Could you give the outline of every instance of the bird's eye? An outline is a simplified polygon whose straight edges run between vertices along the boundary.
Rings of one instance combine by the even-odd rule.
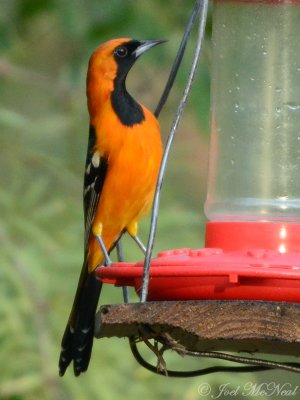
[[[127,56],[128,52],[127,48],[125,46],[122,46],[118,47],[115,51],[115,53],[118,57],[123,58]]]

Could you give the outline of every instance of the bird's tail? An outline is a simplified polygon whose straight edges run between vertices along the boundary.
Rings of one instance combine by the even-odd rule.
[[[75,376],[79,376],[81,372],[87,371],[89,363],[93,344],[94,332],[94,319],[102,285],[100,281],[96,279],[94,273],[88,273],[87,260],[83,265],[72,309],[67,326],[66,326],[61,345],[61,351],[59,361],[59,375],[63,376],[70,363],[73,361],[74,372]]]

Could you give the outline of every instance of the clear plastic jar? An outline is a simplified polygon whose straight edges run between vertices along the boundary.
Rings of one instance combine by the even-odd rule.
[[[209,166],[208,192],[205,207],[206,215],[210,221],[278,221],[300,223],[300,7],[299,3],[241,1],[216,1],[214,5],[213,18],[212,104],[211,109],[211,137]]]

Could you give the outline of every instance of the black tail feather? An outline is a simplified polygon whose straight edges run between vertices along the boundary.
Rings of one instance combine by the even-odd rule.
[[[96,310],[102,286],[102,283],[96,279],[94,273],[89,274],[88,271],[87,265],[84,264],[82,270],[73,306],[68,323],[65,330],[61,345],[61,351],[59,361],[59,375],[63,376],[70,363],[73,361],[74,372],[75,376],[79,376],[83,372],[87,370],[89,363],[93,344],[94,332],[94,322]]]

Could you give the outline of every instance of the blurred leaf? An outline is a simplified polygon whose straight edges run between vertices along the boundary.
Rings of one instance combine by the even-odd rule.
[[[19,4],[18,11],[19,19],[21,22],[31,17],[40,12],[53,8],[54,4],[54,0],[19,0]]]

